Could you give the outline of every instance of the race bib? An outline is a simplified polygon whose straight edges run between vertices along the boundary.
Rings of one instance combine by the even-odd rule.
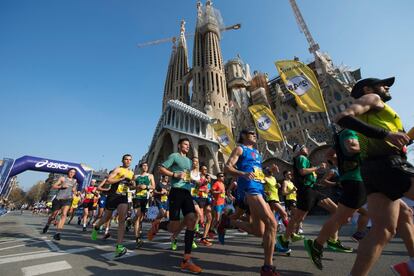
[[[191,172],[189,170],[185,170],[184,173],[184,177],[183,181],[186,182],[190,182],[191,180]]]
[[[127,192],[128,187],[124,184],[121,184],[121,182],[118,186],[118,187],[116,191],[117,194],[120,194],[125,195]]]
[[[254,166],[254,171],[253,171],[255,178],[255,180],[263,183],[264,182],[265,176],[261,168],[255,167]]]
[[[161,195],[161,200],[162,202],[166,202],[168,200],[168,196],[167,195],[163,195],[162,197]]]
[[[91,199],[95,196],[93,194],[89,193],[86,195],[87,200],[88,199]]]
[[[220,196],[220,198],[225,198],[226,197],[225,193],[221,193]]]

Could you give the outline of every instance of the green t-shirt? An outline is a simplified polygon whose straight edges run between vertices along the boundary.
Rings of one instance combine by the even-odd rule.
[[[359,137],[355,131],[347,129],[345,129],[339,133],[339,144],[342,152],[345,157],[342,162],[342,166],[340,178],[340,181],[347,181],[345,180],[354,181],[363,181],[362,178],[360,168],[360,154],[354,154],[348,153],[345,147],[345,141],[347,140],[354,139],[359,141]]]
[[[171,183],[171,187],[174,188],[179,188],[186,189],[190,191],[191,189],[191,177],[190,170],[191,172],[192,163],[190,159],[189,158],[178,153],[174,153],[170,154],[167,160],[161,164],[162,166],[171,171],[174,173],[186,172],[186,177],[187,178],[183,179],[172,178]]]
[[[312,166],[308,158],[302,155],[300,155],[297,159],[296,166],[299,172],[302,169],[311,168]],[[307,174],[306,175],[301,177],[303,177],[303,185],[306,186],[313,187],[316,182],[317,176],[315,172]]]

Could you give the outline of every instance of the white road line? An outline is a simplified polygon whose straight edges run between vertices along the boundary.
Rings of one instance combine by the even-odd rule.
[[[8,243],[17,242],[31,240],[37,240],[34,238],[22,238],[18,239],[14,238],[12,239],[8,239],[0,240],[0,245]]]
[[[115,258],[115,253],[113,252],[102,254],[100,255],[106,259],[111,261],[116,260],[125,259],[123,258],[131,257],[137,255],[136,251],[128,250],[128,252],[124,255],[118,258]]]
[[[36,251],[21,253],[14,254],[0,255],[0,258],[11,257],[19,256],[28,255],[40,253],[50,252],[49,248],[48,250],[44,250]]]
[[[27,243],[13,246],[2,248],[0,248],[0,251],[10,249],[24,246],[31,245],[39,243],[43,243],[46,241],[34,241],[36,242]]]
[[[84,248],[72,249],[65,251],[53,252],[49,252],[22,256],[12,257],[2,257],[0,260],[0,264],[13,263],[31,260],[46,258],[52,257],[63,256],[69,254],[73,254],[94,250],[94,248],[90,247],[82,247]]]
[[[24,276],[31,276],[40,275],[48,273],[71,269],[72,267],[68,262],[64,261],[57,261],[59,262],[54,262],[37,265],[25,267],[21,268],[22,271]]]
[[[52,251],[60,251],[59,247],[54,243],[50,240],[48,239],[44,239],[44,240],[49,247],[50,247]]]

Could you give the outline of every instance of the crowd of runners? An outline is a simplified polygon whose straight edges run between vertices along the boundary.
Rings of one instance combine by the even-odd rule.
[[[75,178],[76,169],[70,169],[66,175],[59,178],[51,187],[57,192],[52,204],[50,215],[42,233],[47,232],[51,223],[57,219],[54,240],[60,240],[65,223],[70,224],[78,207],[83,206],[83,213],[77,218],[82,231],[90,231],[92,240],[111,238],[111,221],[117,221],[115,257],[120,257],[128,252],[124,244],[125,231],[134,230],[136,249],[143,247],[145,239],[152,241],[159,231],[168,231],[171,235],[171,250],[177,250],[177,239],[180,233],[184,232],[184,252],[180,266],[181,270],[201,274],[202,268],[191,260],[192,250],[201,245],[225,244],[226,229],[233,228],[261,238],[264,251],[263,264],[260,270],[261,275],[279,275],[274,264],[274,253],[291,254],[290,243],[302,240],[310,259],[318,269],[323,270],[322,258],[325,245],[332,250],[342,252],[353,252],[353,248],[342,245],[338,233],[342,225],[346,224],[356,211],[360,213],[357,228],[352,237],[358,244],[357,257],[349,275],[367,275],[379,257],[385,245],[398,233],[403,240],[408,252],[408,259],[391,267],[397,275],[414,275],[414,230],[412,209],[400,199],[404,196],[414,200],[414,168],[406,159],[407,145],[411,143],[414,135],[407,134],[398,115],[387,103],[391,98],[389,88],[394,82],[394,78],[382,79],[369,78],[358,81],[350,95],[355,98],[354,104],[334,118],[340,130],[333,133],[334,146],[327,152],[325,160],[317,165],[311,164],[307,147],[303,145],[294,145],[292,155],[293,170],[280,172],[275,163],[263,168],[261,155],[255,147],[257,139],[255,130],[245,129],[240,132],[237,146],[231,154],[222,171],[214,175],[195,157],[189,159],[190,140],[184,137],[178,141],[177,150],[155,169],[161,178],[156,180],[145,161],[139,164],[140,172],[136,174],[131,170],[132,156],[126,153],[122,158],[122,165],[113,169],[100,184],[93,180],[89,186],[79,192]],[[307,215],[316,205],[324,209],[330,214],[315,240],[306,239],[301,226]],[[341,193],[338,201],[334,201],[318,189],[320,185],[340,187]],[[152,224],[148,232],[143,233],[143,219],[151,219]],[[372,225],[368,232],[367,224],[370,219]],[[276,175],[283,175],[283,179],[276,180]]]

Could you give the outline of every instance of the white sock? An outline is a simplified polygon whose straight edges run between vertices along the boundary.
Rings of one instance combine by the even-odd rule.
[[[86,227],[86,224],[83,224],[83,227]]]
[[[414,272],[414,257],[412,257],[412,259],[411,257],[407,263],[408,267],[410,271],[410,272]]]
[[[108,234],[109,230],[109,228],[106,228],[105,230],[105,234]]]

